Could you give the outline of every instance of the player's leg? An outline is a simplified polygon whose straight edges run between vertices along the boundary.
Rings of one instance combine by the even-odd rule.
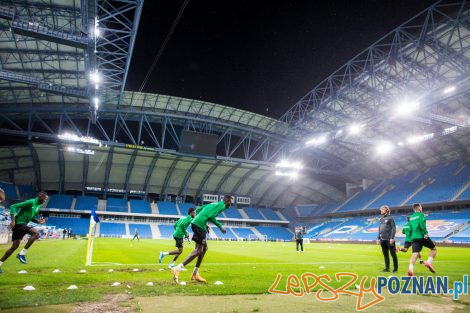
[[[384,258],[385,268],[382,270],[385,272],[389,272],[390,270],[389,250],[389,241],[387,240],[381,240],[380,242]]]
[[[398,259],[396,253],[396,248],[395,243],[391,244],[389,240],[389,248],[390,254],[392,257],[394,267],[393,272],[397,272],[398,270]]]
[[[299,241],[300,240],[296,239],[296,251],[299,252]]]
[[[37,229],[33,228],[29,228],[29,230],[27,231],[30,235],[30,237],[26,244],[22,250],[17,256],[21,263],[26,264],[27,264],[26,258],[26,254],[28,250],[31,246],[39,237],[39,232]]]
[[[195,280],[199,282],[205,282],[206,280],[199,275],[199,269],[202,263],[202,261],[208,249],[208,246],[206,241],[203,246],[203,250],[201,254],[199,255],[197,260],[196,267],[194,268],[191,280]]]
[[[410,259],[408,273],[409,276],[414,276],[414,266],[418,257],[419,254],[422,248],[422,245],[421,240],[415,240],[413,241],[412,242],[412,255]]]
[[[426,247],[431,249],[430,254],[429,252],[428,260],[423,264],[433,273],[435,273],[435,270],[432,264],[433,261],[437,253],[437,249],[435,245],[431,239],[429,238],[425,240],[424,245]]]
[[[0,273],[4,273],[3,272],[1,269],[2,264],[8,259],[19,246],[21,241],[21,239],[17,239],[13,241],[11,246],[4,254],[0,260]]]
[[[303,244],[303,239],[300,239],[300,244],[302,253],[304,251]]]

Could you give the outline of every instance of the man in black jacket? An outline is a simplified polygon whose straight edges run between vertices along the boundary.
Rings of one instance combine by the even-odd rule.
[[[385,265],[383,272],[390,272],[390,265],[389,252],[392,257],[394,267],[393,272],[398,272],[398,261],[396,253],[395,241],[396,225],[394,219],[390,215],[390,210],[388,206],[384,205],[380,209],[381,216],[380,221],[378,238],[378,242],[380,243],[384,257]]]
[[[297,252],[299,252],[299,244],[301,248],[301,252],[304,252],[303,247],[303,233],[304,235],[303,228],[301,227],[296,227],[295,230],[296,248]]]

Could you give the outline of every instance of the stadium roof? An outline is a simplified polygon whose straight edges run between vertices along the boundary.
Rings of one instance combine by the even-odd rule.
[[[470,119],[470,5],[466,2],[439,2],[376,42],[312,90],[279,120],[221,105],[178,97],[123,91],[142,5],[141,1],[98,1],[96,6],[94,1],[9,1],[0,3],[0,133],[2,137],[0,177],[23,183],[34,182],[39,187],[60,192],[94,187],[142,191],[146,193],[199,196],[203,193],[230,193],[251,197],[254,205],[282,207],[297,203],[314,203],[342,199],[344,182],[358,182],[363,178],[377,178],[455,158],[468,158],[470,145],[469,127]],[[217,135],[217,155],[212,157],[189,155],[178,152],[182,129]],[[289,158],[304,163],[300,178],[294,181],[275,175],[275,163]],[[405,100],[409,103],[419,103],[419,109],[404,116],[397,116],[395,106]],[[375,149],[384,140],[394,144],[386,156],[376,156]],[[361,135],[347,134],[352,123],[359,124]],[[69,149],[93,150],[94,155],[72,154]],[[96,24],[102,34],[96,35]],[[74,138],[63,136],[71,132]]]

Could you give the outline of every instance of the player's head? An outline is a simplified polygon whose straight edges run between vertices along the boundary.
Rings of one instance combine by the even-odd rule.
[[[412,206],[414,212],[422,212],[422,206],[418,203],[414,203]]]
[[[189,215],[193,218],[194,218],[196,214],[195,209],[196,208],[189,208],[188,211],[188,215]]]
[[[231,206],[233,199],[231,195],[225,195],[223,199],[223,201],[225,205],[226,208],[229,208]]]
[[[37,194],[37,198],[40,204],[42,204],[46,202],[48,198],[48,196],[46,192],[42,191],[41,191]]]
[[[0,202],[4,201],[5,199],[5,193],[3,189],[1,187],[0,190]]]
[[[385,216],[390,215],[390,208],[386,205],[384,205],[380,207],[380,211],[381,215]]]

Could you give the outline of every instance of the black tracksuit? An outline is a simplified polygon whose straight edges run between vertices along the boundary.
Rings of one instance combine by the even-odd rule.
[[[393,261],[394,268],[395,272],[398,268],[398,259],[397,259],[395,243],[391,244],[390,241],[391,239],[395,239],[396,225],[394,219],[389,215],[383,216],[380,219],[379,231],[378,238],[380,241],[381,246],[384,257],[385,265],[385,269],[390,270],[390,265],[389,252],[392,257]]]

